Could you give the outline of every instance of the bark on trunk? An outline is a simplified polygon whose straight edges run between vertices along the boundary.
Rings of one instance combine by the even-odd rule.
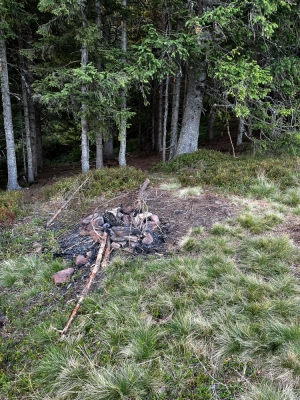
[[[100,125],[98,129],[98,132],[96,136],[96,169],[101,169],[104,167],[103,156],[103,135],[101,125]],[[96,24],[98,28],[100,36],[101,34],[101,4],[100,0],[95,1],[96,19]],[[99,55],[97,62],[97,67],[100,72],[102,68],[100,55]],[[98,118],[99,123],[101,120],[101,116],[99,113]]]
[[[38,168],[42,168],[43,166],[43,161],[42,144],[42,140],[41,121],[40,108],[38,104],[35,104],[36,127],[36,134],[37,154],[37,166]]]
[[[103,137],[101,129],[100,129],[97,134],[96,139],[96,169],[101,169],[104,167],[103,156]]]
[[[81,142],[82,152],[81,159],[82,173],[88,172],[89,168],[89,154],[88,131],[88,125],[86,115],[86,104],[83,102],[81,106]],[[88,62],[88,50],[87,46],[83,43],[81,50],[81,63],[83,71],[86,67]],[[83,84],[81,87],[81,93],[84,95],[87,91],[87,87]],[[86,26],[85,21],[83,24],[84,28]]]
[[[163,162],[167,161],[166,160],[166,146],[167,128],[168,110],[168,102],[169,84],[169,75],[167,75],[165,85],[165,95],[164,110],[163,129],[163,144],[162,148],[163,152]]]
[[[36,124],[35,105],[31,95],[29,95],[29,103],[28,101],[29,109],[29,118],[31,137],[31,148],[32,152],[33,166],[34,178],[36,179],[38,174],[37,173],[37,149],[36,128]]]
[[[245,132],[245,122],[243,118],[241,117],[239,117],[238,126],[238,133],[237,137],[236,144],[237,147],[242,145],[243,141],[243,137]]]
[[[29,183],[33,183],[34,181],[34,168],[32,152],[31,143],[30,120],[29,122],[28,99],[25,77],[21,75],[22,85],[23,106],[24,116],[25,129],[26,139],[27,161],[27,182]]]
[[[104,141],[103,152],[104,159],[110,159],[114,158],[113,145],[113,140],[112,133],[110,132],[111,133],[111,137],[108,140]],[[111,130],[111,128],[109,126],[109,131],[111,131]]]
[[[2,98],[3,108],[4,126],[6,142],[7,158],[8,179],[7,188],[9,190],[17,190],[21,189],[18,183],[17,178],[17,168],[14,137],[12,118],[11,106],[9,86],[7,63],[6,50],[6,45],[4,40],[0,40],[0,66],[1,84]]]
[[[158,109],[157,111],[158,115],[157,122],[157,129],[156,146],[156,150],[159,152],[163,151],[162,150],[162,139],[163,121],[163,117],[162,119],[163,111],[163,97],[162,90],[163,92],[163,87],[162,83],[159,87],[158,97],[158,101],[157,105]]]
[[[177,71],[177,73],[174,77],[173,87],[172,102],[172,109],[171,130],[171,138],[170,147],[169,160],[173,159],[175,155],[177,146],[178,126],[179,109],[180,101],[180,96],[181,76],[180,71]]]
[[[120,143],[119,158],[119,165],[122,167],[126,166],[126,146],[127,122],[126,118],[124,114],[126,110],[126,91],[127,90],[123,89],[121,95],[121,112],[122,112],[119,130],[119,139]],[[122,21],[122,30],[121,47],[124,55],[123,62],[126,63],[126,56],[125,56],[127,49],[127,29],[126,24],[127,22],[124,14]],[[127,0],[122,0],[122,6],[125,12],[127,5]]]
[[[186,153],[190,153],[198,150],[198,145],[199,129],[203,104],[203,97],[206,75],[204,71],[199,69],[198,71],[190,70],[187,90],[185,107],[183,116],[182,125],[176,152],[176,156]]]

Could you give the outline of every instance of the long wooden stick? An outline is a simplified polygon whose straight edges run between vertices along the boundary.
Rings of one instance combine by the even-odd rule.
[[[54,220],[67,205],[81,188],[82,188],[89,179],[89,177],[86,178],[86,179],[73,193],[65,202],[60,208],[54,215],[46,224],[46,227],[50,226],[51,224]]]
[[[105,248],[109,239],[108,240],[108,235],[105,231],[103,235],[103,239],[101,242],[96,261],[90,276],[86,285],[83,290],[81,295],[71,315],[70,316],[68,321],[64,328],[60,333],[64,336],[66,334],[73,320],[77,313],[80,306],[87,294],[95,277],[99,270],[101,265],[101,263]],[[105,257],[109,256],[109,251],[107,254],[107,251]],[[108,261],[105,261],[105,265],[106,263]]]

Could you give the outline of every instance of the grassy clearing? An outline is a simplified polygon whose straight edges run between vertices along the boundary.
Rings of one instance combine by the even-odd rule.
[[[217,223],[210,228],[194,227],[183,242],[180,252],[166,258],[132,258],[116,257],[107,269],[103,284],[85,299],[67,337],[61,338],[56,330],[63,328],[74,305],[72,293],[66,288],[54,288],[51,276],[65,265],[59,260],[53,261],[50,257],[57,243],[57,236],[43,238],[50,253],[43,256],[28,254],[24,251],[43,235],[43,230],[36,234],[40,221],[35,219],[26,227],[15,228],[14,234],[22,243],[12,242],[22,257],[16,257],[12,250],[8,253],[8,236],[2,250],[6,260],[0,266],[0,318],[6,317],[0,341],[0,375],[1,399],[90,400],[141,399],[242,400],[294,400],[300,398],[300,337],[299,320],[300,298],[299,283],[289,268],[300,263],[300,251],[286,235],[272,235],[272,230],[284,221],[287,210],[297,212],[296,191],[284,187],[265,173],[254,177],[248,195],[271,199],[268,208],[248,207],[239,216],[224,223]],[[281,212],[273,206],[279,197],[283,206]],[[178,186],[164,189],[179,190]]]
[[[57,295],[45,304],[45,298],[52,292],[50,277],[60,265],[44,263],[33,257],[3,264],[0,280],[1,290],[11,296],[4,296],[2,305],[11,324],[10,330],[11,340],[2,342],[2,359],[9,362],[9,368],[2,366],[2,381],[7,399],[24,398],[29,394],[35,399],[196,399],[294,399],[299,398],[300,345],[299,313],[300,299],[299,287],[289,268],[291,264],[299,262],[300,252],[287,237],[271,237],[265,231],[255,236],[249,236],[248,229],[237,220],[228,224],[217,224],[210,229],[194,229],[183,245],[181,253],[168,259],[132,259],[116,258],[108,269],[103,286],[86,299],[68,337],[60,339],[54,328],[62,329],[71,307],[67,306],[65,300]],[[16,335],[21,329],[24,337]],[[22,368],[14,369],[22,364]]]

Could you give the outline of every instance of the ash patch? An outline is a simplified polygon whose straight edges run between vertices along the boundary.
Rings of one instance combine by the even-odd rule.
[[[166,226],[162,226],[160,232],[154,232],[152,233],[153,241],[152,243],[148,245],[143,243],[141,241],[136,245],[134,249],[135,253],[140,254],[154,254],[158,253],[165,252],[164,247],[165,241],[166,243],[166,238],[169,233],[169,228]]]
[[[99,245],[93,241],[90,236],[81,236],[79,232],[79,225],[70,232],[61,238],[59,242],[60,244],[61,251],[53,255],[54,258],[61,258],[68,261],[74,261],[77,255],[86,255],[87,252],[91,251],[92,255],[90,257],[90,263],[94,262],[97,256]]]

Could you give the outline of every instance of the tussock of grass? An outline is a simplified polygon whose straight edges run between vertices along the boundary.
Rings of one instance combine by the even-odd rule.
[[[243,228],[247,229],[252,233],[256,234],[260,234],[266,231],[271,230],[275,226],[283,222],[283,216],[273,213],[267,213],[263,215],[255,215],[249,212],[238,216],[237,220]]]
[[[276,385],[272,385],[265,383],[258,385],[252,385],[249,390],[246,394],[241,396],[241,400],[296,400],[298,396],[294,393],[291,387],[287,385],[283,385],[281,388]]]
[[[271,180],[267,178],[263,172],[262,172],[258,174],[256,181],[252,184],[250,186],[250,192],[252,196],[258,199],[265,198],[274,198],[280,191],[279,185]]]
[[[185,198],[189,197],[198,196],[202,193],[202,188],[200,187],[185,187],[187,188],[180,189],[175,192],[175,195],[180,198]]]

